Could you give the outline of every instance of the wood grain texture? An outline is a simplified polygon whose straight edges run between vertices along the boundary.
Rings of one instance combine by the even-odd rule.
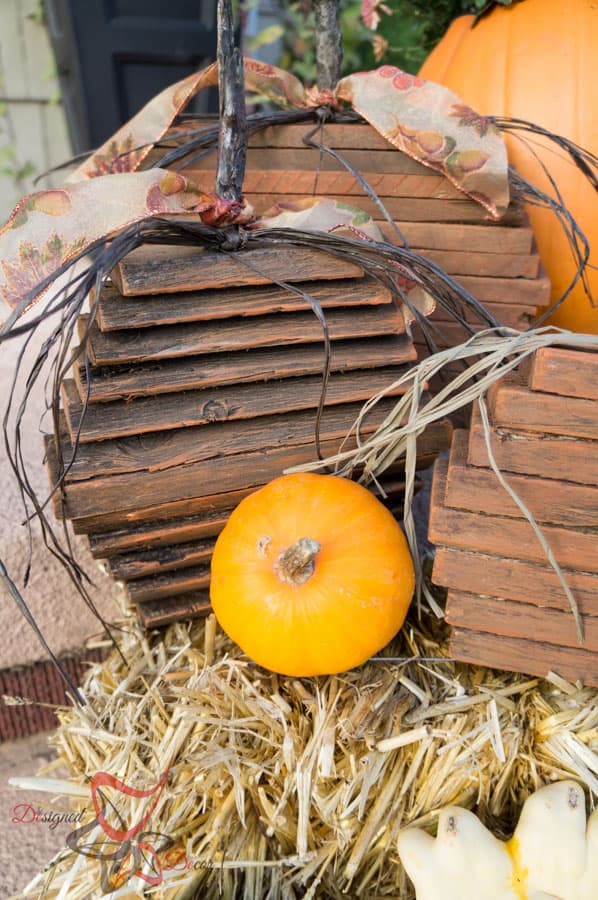
[[[520,474],[510,474],[505,478],[538,522],[551,523],[583,528],[598,528],[598,487]],[[449,462],[445,502],[447,506],[493,515],[524,518],[522,511],[500,484],[493,471],[468,465],[467,460],[469,433],[463,430],[455,430]]]
[[[540,273],[538,277],[533,279],[500,279],[489,277],[473,275],[474,276],[460,275],[456,280],[479,300],[484,303],[507,304],[521,304],[527,306],[545,306],[549,302],[551,287],[549,280],[540,268]]]
[[[249,487],[218,493],[200,493],[202,488],[207,491],[218,491],[212,485],[198,485],[198,493],[194,496],[150,504],[134,506],[123,510],[116,509],[105,512],[93,512],[88,515],[72,517],[72,523],[75,533],[110,538],[112,534],[121,539],[137,526],[143,529],[150,524],[159,528],[162,523],[167,530],[172,521],[187,521],[189,517],[199,517],[202,521],[207,515],[219,512],[226,516],[229,510],[255,488]]]
[[[78,448],[67,478],[67,483],[96,478],[97,476],[130,473],[144,470],[151,473],[176,467],[184,467],[201,460],[220,459],[267,447],[282,447],[299,444],[313,444],[316,424],[314,410],[296,412],[283,416],[276,415],[232,422],[215,422],[204,425],[148,434],[82,444]],[[361,403],[326,407],[322,418],[321,429],[322,440],[341,439],[350,429],[361,409]],[[379,403],[365,422],[365,433],[371,432],[391,409],[396,401],[389,399]],[[69,433],[63,433],[63,452],[66,460],[71,447]]]
[[[322,395],[323,380],[320,375],[267,382],[259,385],[233,385],[229,387],[215,387],[199,391],[186,391],[175,395],[167,394],[124,401],[90,405],[83,416],[83,408],[74,381],[64,381],[61,392],[72,441],[78,435],[81,443],[98,441],[219,422],[231,422],[244,419],[317,408]],[[372,370],[359,370],[348,373],[332,373],[328,381],[325,398],[326,406],[364,401],[387,389],[390,397],[406,392],[405,385],[390,388],[402,372],[402,367],[386,367]]]
[[[308,443],[267,448],[228,457],[218,456],[192,463],[153,470],[94,477],[90,480],[68,483],[65,492],[66,514],[71,518],[96,518],[104,514],[117,514],[120,521],[125,513],[134,512],[138,509],[194,499],[200,504],[202,492],[224,493],[256,487],[283,473],[287,468],[315,461],[316,452],[313,440]],[[427,429],[418,439],[418,468],[424,468],[431,464],[439,451],[450,443],[450,423],[440,423]],[[345,436],[343,431],[343,439],[322,440],[322,454],[330,455],[336,452]]]
[[[277,247],[253,248],[236,252],[216,253],[197,247],[152,244],[135,249],[124,258],[112,272],[112,280],[121,294],[128,296],[238,287],[267,284],[275,279],[293,283],[346,278],[361,278],[364,273],[356,264],[321,250],[285,245],[283,250]]]
[[[402,197],[402,198],[391,197],[384,200],[384,206],[394,220],[407,220],[419,222],[470,223],[480,223],[485,221],[486,212],[482,206],[470,199],[451,199]],[[527,223],[523,208],[516,202],[512,202],[501,220],[501,226],[509,225],[516,227]],[[246,192],[245,198],[255,209],[260,214],[269,209],[275,199],[274,195],[250,192]],[[355,205],[373,218],[379,218],[379,211],[377,205],[367,197],[355,198]],[[346,194],[328,194],[333,200],[346,202]],[[492,227],[489,222],[487,227]]]
[[[529,523],[525,520],[468,512],[447,507],[445,500],[448,460],[439,460],[435,466],[430,511],[429,538],[433,544],[459,549],[543,563],[547,561],[544,552]],[[598,572],[598,529],[576,529],[544,524],[542,531],[553,552],[558,563],[566,568],[594,573]]]
[[[324,345],[320,343],[293,346],[292,353],[284,347],[247,350],[235,355],[233,366],[229,354],[207,354],[195,357],[116,367],[91,367],[88,372],[83,364],[73,369],[81,401],[89,394],[89,403],[131,399],[137,397],[245,383],[253,383],[291,377],[307,376],[321,373],[324,365]],[[382,337],[335,341],[331,344],[331,372],[346,372],[361,368],[370,369],[388,365],[402,365],[407,372],[406,364],[415,361],[417,357],[413,343],[407,335],[391,335]]]
[[[397,171],[425,171],[426,167],[399,151],[394,150],[387,140],[366,122],[348,123],[328,123],[323,124],[317,133],[319,140],[328,147],[341,150],[366,150],[369,154],[376,151],[393,152],[397,157]],[[303,123],[277,125],[272,125],[254,132],[248,137],[248,150],[293,149],[306,149],[304,138],[314,129],[315,121],[307,121]],[[218,129],[217,117],[199,116],[195,119],[173,125],[160,142],[161,146],[176,147],[184,140],[180,135],[193,128],[202,129]],[[312,149],[310,153],[319,155]]]
[[[62,494],[62,489],[56,488],[59,478],[59,466],[58,457],[54,435],[46,434],[43,436],[44,448],[44,462],[49,484],[49,488],[52,492],[51,498],[52,510],[56,519],[61,520],[65,518],[65,512]],[[63,427],[66,428],[65,421]]]
[[[208,512],[203,515],[168,519],[139,524],[132,524],[125,528],[115,529],[106,533],[88,534],[91,553],[95,558],[102,559],[124,552],[139,550],[147,551],[158,548],[198,541],[217,535],[223,528],[236,501],[232,501],[229,509]]]
[[[430,222],[413,222],[398,220],[396,224],[411,247],[417,250],[456,251],[465,256],[470,253],[517,254],[528,255],[532,253],[533,233],[529,226],[514,227],[506,227],[456,223],[449,225]],[[378,214],[374,219],[388,240],[396,242],[396,232],[385,220],[381,220]]]
[[[514,377],[508,377],[493,385],[488,395],[492,422],[495,427],[560,435],[579,438],[598,439],[598,407],[594,401],[582,398],[561,396],[533,391]],[[598,453],[598,443],[594,452]]]
[[[349,174],[343,164],[327,154],[320,156],[319,150],[299,144],[291,147],[258,147],[250,145],[248,152],[244,190],[247,191],[247,183],[253,172],[267,170],[275,177],[278,172],[301,172],[313,177],[319,167],[322,172]],[[363,173],[387,174],[437,179],[438,173],[394,149],[386,141],[384,147],[380,146],[374,151],[362,146],[338,148],[349,163]],[[213,176],[215,169],[216,155],[214,150],[185,168],[185,175],[192,178],[202,185],[213,184]],[[304,134],[313,129],[312,125],[304,128]],[[309,186],[305,194],[310,194],[313,189]],[[266,192],[271,192],[266,184]]]
[[[524,255],[520,254],[481,252],[469,251],[422,249],[420,253],[453,275],[464,275],[499,278],[521,278],[532,279],[536,278],[540,270],[540,261],[537,254]]]
[[[262,203],[272,206],[285,196],[319,196],[342,195],[359,207],[361,199],[367,196],[362,187],[352,174],[330,157],[323,157],[324,164],[318,173],[317,151],[311,158],[312,166],[301,165],[313,151],[278,151],[277,158],[273,159],[273,153],[263,154],[261,159],[252,154],[253,162],[252,168],[247,171],[244,184],[244,194],[262,195]],[[359,160],[363,167],[358,170],[367,183],[384,202],[388,198],[412,198],[449,199],[459,202],[467,202],[467,196],[461,192],[445,178],[432,170],[414,173],[396,173],[393,169],[395,155],[393,151],[377,153],[374,160],[366,151],[357,151],[352,157]],[[187,174],[206,190],[212,173],[208,170],[192,166]],[[373,162],[381,167],[376,171],[372,169]],[[286,159],[289,167],[283,166]]]
[[[525,361],[521,369],[522,376],[527,382],[529,388],[534,391],[540,391],[569,397],[598,400],[598,353],[557,347],[545,347],[539,349]]]
[[[132,601],[137,602],[145,600],[159,599],[193,591],[204,590],[209,587],[210,577],[210,565],[199,565],[194,567],[140,578],[126,583],[126,591]]]
[[[178,358],[203,354],[230,352],[263,347],[300,345],[322,341],[322,327],[315,315],[308,312],[257,317],[248,328],[247,321],[241,318],[208,323],[191,323],[106,333],[102,333],[95,323],[91,326],[87,348],[92,365],[115,365]],[[326,315],[331,340],[353,339],[357,335],[369,337],[404,333],[404,322],[393,304],[353,309],[330,309]],[[83,335],[88,319],[82,315],[79,320],[79,334]]]
[[[451,656],[464,662],[545,677],[550,672],[555,672],[562,677],[573,682],[579,681],[587,686],[598,686],[598,654],[577,648],[561,647],[557,645],[472,631],[461,628],[454,628],[450,634],[449,651]]]
[[[519,303],[513,304],[485,302],[485,309],[496,317],[500,324],[520,330],[527,329],[537,314],[537,307]],[[453,316],[438,303],[430,318],[433,322],[451,323],[455,321]],[[481,328],[480,320],[474,311],[468,307],[463,311],[465,320],[471,324]]]
[[[524,432],[513,429],[491,428],[492,452],[501,471],[519,473],[588,485],[594,487],[598,484],[598,447],[593,441],[564,437],[552,434]],[[472,413],[468,453],[468,464],[475,466],[489,467],[489,462],[483,428],[475,404]]]
[[[515,602],[494,596],[482,596],[465,592],[461,590],[450,590],[447,598],[446,619],[450,625],[502,636],[521,638],[535,642],[542,642],[565,647],[580,648],[574,620],[571,612],[565,612],[525,603]],[[598,653],[598,616],[583,616],[584,636],[583,650]]]
[[[164,626],[174,621],[204,617],[208,615],[211,611],[208,591],[199,590],[191,593],[177,595],[162,599],[141,601],[136,604],[140,621],[143,626],[148,629]]]
[[[101,332],[199,321],[210,322],[216,319],[294,312],[310,312],[311,308],[307,300],[297,294],[274,285],[255,286],[222,290],[187,291],[176,294],[160,294],[131,297],[123,297],[113,285],[105,285],[102,289],[98,306],[98,322]],[[377,305],[391,302],[391,293],[372,277],[314,282],[302,288],[324,308]]]
[[[437,547],[434,561],[433,580],[435,584],[476,594],[495,595],[510,600],[533,604],[570,613],[570,605],[556,572],[549,565],[443,547]],[[598,616],[598,575],[594,574],[564,570],[565,576],[583,615]]]
[[[215,538],[208,538],[175,545],[122,553],[112,557],[106,563],[111,574],[117,579],[128,581],[154,574],[188,568],[201,563],[206,564],[210,562],[215,544]]]

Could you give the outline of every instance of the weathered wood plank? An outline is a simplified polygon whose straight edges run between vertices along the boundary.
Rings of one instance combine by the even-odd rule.
[[[583,649],[563,647],[551,644],[472,631],[461,628],[454,628],[450,635],[449,651],[451,656],[464,662],[545,677],[550,672],[555,672],[564,678],[574,682],[578,681],[589,686],[598,686],[598,654]]]
[[[471,593],[498,596],[515,601],[536,604],[570,613],[570,605],[556,572],[547,565],[444,547],[437,547],[434,561],[433,580],[435,584]],[[568,570],[563,570],[582,614],[598,616],[598,575]]]
[[[355,263],[321,250],[294,246],[253,248],[231,253],[208,251],[200,247],[151,244],[139,247],[127,255],[112,272],[112,280],[121,294],[128,296],[238,287],[268,284],[275,280],[291,283],[362,277],[364,273]]]
[[[545,347],[539,349],[525,360],[519,370],[531,390],[598,401],[598,353],[555,347]],[[598,309],[596,313],[598,320]]]
[[[467,250],[465,245],[460,249],[435,249],[417,248],[412,244],[412,249],[436,263],[453,276],[463,275],[498,278],[518,278],[535,279],[540,271],[540,258],[535,254],[486,252]],[[399,239],[390,225],[386,224],[381,230],[389,242],[399,244]],[[447,230],[454,228],[475,226],[446,225]],[[517,233],[520,229],[509,229]],[[485,229],[491,233],[493,229]]]
[[[539,307],[546,306],[549,301],[551,289],[550,281],[541,269],[539,277],[532,279],[499,279],[481,276],[469,276],[460,274],[456,280],[479,300],[484,303],[507,304],[520,304]]]
[[[537,307],[520,304],[503,304],[489,302],[484,304],[486,310],[495,316],[501,324],[521,330],[527,329],[537,314]],[[436,322],[454,323],[454,317],[438,303],[430,318]],[[463,311],[466,321],[481,328],[480,320],[475,312],[468,307]]]
[[[132,535],[136,526],[142,529],[148,527],[148,523],[158,528],[163,523],[167,530],[174,519],[173,529],[176,529],[176,521],[187,521],[189,517],[199,517],[201,521],[207,516],[218,512],[224,516],[228,516],[228,511],[255,488],[250,487],[219,493],[202,494],[198,492],[204,487],[209,491],[212,486],[199,485],[196,495],[152,504],[140,505],[124,510],[114,509],[107,512],[94,512],[89,515],[77,516],[72,519],[73,530],[78,534],[95,534],[108,540],[113,533],[121,539],[128,534],[130,528]]]
[[[458,251],[462,256],[469,253],[518,254],[528,255],[532,253],[533,233],[529,226],[507,227],[455,223],[450,225],[427,222],[396,221],[397,225],[411,247],[417,250]],[[396,238],[396,232],[385,220],[381,220],[378,213],[374,219],[388,239],[394,242]]]
[[[91,328],[87,347],[92,365],[110,365],[178,358],[201,354],[237,351],[262,347],[301,345],[322,340],[322,327],[316,316],[308,312],[257,317],[249,326],[246,320],[240,319],[225,320],[214,323],[190,323],[151,328],[102,333],[94,322]],[[353,339],[357,335],[369,337],[404,333],[404,322],[393,304],[376,307],[329,310],[326,315],[331,340]],[[89,317],[81,316],[79,320],[79,332],[82,337]]]
[[[305,147],[283,148],[252,148],[248,150],[244,192],[254,190],[264,193],[276,193],[283,197],[287,194],[294,178],[303,178],[301,192],[291,188],[292,193],[312,194],[315,175],[319,169],[323,177],[355,180],[343,164],[328,154],[321,155],[317,149]],[[360,172],[366,180],[390,174],[399,183],[405,180],[412,181],[416,189],[420,182],[427,180],[433,183],[445,184],[446,196],[462,198],[467,197],[435,170],[411,160],[407,162],[400,151],[387,144],[387,148],[372,152],[367,149],[346,149],[342,154],[343,158]],[[193,162],[184,170],[186,176],[194,179],[201,185],[213,184],[213,177],[215,170],[215,153],[211,153]],[[280,176],[289,177],[286,182],[279,182]],[[372,187],[379,193],[377,186],[373,182]],[[333,193],[345,193],[341,188]],[[271,181],[267,180],[266,174],[270,175]]]
[[[598,458],[597,447],[592,441],[563,437],[558,435],[542,433],[527,433],[517,430],[491,428],[491,442],[492,452],[501,471],[520,473],[561,480],[595,487],[598,482]],[[474,466],[489,467],[484,431],[475,403],[473,408],[468,453],[468,464]]]
[[[231,422],[244,419],[317,408],[322,395],[323,381],[321,375],[267,382],[256,386],[252,384],[210,388],[202,391],[191,391],[88,406],[83,418],[83,408],[74,381],[64,381],[61,392],[72,442],[78,433],[81,443],[98,441],[219,422]],[[406,392],[405,385],[390,388],[402,372],[402,367],[386,367],[372,370],[359,370],[348,373],[332,373],[328,381],[326,392],[326,406],[368,400],[386,388],[390,397]]]
[[[358,207],[360,199],[366,195],[362,187],[352,174],[343,168],[330,157],[324,157],[324,164],[318,173],[317,153],[311,158],[312,166],[302,165],[301,152],[292,151],[288,157],[289,168],[281,167],[279,158],[272,160],[272,152],[263,154],[262,158],[253,157],[253,166],[245,172],[244,194],[261,194],[264,201],[273,205],[285,196],[315,196],[344,195],[350,203],[353,199]],[[363,178],[383,201],[389,198],[412,198],[449,199],[459,202],[467,202],[467,196],[450,183],[447,179],[430,169],[415,173],[396,173],[393,168],[395,153],[377,153],[374,160],[365,152],[359,152],[359,158],[366,166],[359,170]],[[184,173],[207,191],[213,177],[213,170],[202,169],[193,165]],[[380,166],[377,172],[372,169],[374,163]]]
[[[113,285],[106,285],[102,290],[98,307],[98,323],[101,331],[109,331],[199,321],[207,321],[238,316],[251,317],[276,313],[311,312],[311,307],[306,299],[276,285],[268,285],[221,290],[187,291],[176,294],[155,294],[131,298],[122,296]],[[373,278],[313,282],[303,289],[324,308],[376,305],[392,302],[390,292]]]
[[[89,443],[79,445],[67,478],[68,482],[91,479],[101,475],[114,475],[146,470],[155,473],[161,469],[187,466],[198,461],[228,457],[267,447],[283,447],[293,444],[313,443],[315,431],[315,411],[309,410],[232,422],[219,422],[168,431]],[[326,408],[322,417],[321,434],[323,439],[339,439],[348,432],[363,404],[354,403]],[[389,399],[381,402],[372,412],[365,424],[365,431],[373,430],[391,409],[396,401]],[[71,448],[69,433],[62,435],[64,458],[68,461]]]
[[[71,518],[97,517],[103,514],[118,514],[121,519],[123,514],[143,508],[195,498],[201,503],[198,493],[204,490],[222,493],[256,487],[283,473],[287,468],[315,461],[316,451],[313,441],[309,443],[267,448],[230,457],[220,456],[170,468],[111,475],[68,484],[65,491],[66,514]],[[424,468],[432,462],[435,455],[450,443],[450,423],[440,423],[427,429],[418,439],[418,467]],[[343,432],[343,439],[322,440],[322,452],[327,456],[337,452],[345,436]]]
[[[483,207],[472,200],[424,198],[391,198],[384,199],[384,206],[393,219],[402,221],[460,223],[477,223],[488,221],[488,227],[492,227],[492,223],[485,218],[487,214]],[[523,208],[519,203],[513,201],[501,220],[501,226],[516,226],[527,223]],[[270,208],[278,197],[274,195],[248,192],[244,196],[260,215]],[[355,205],[373,218],[379,218],[379,211],[377,205],[367,197],[355,198]],[[331,199],[346,203],[346,194],[330,194]]]
[[[232,510],[233,503],[230,509],[209,512],[201,516],[189,516],[139,524],[133,524],[125,528],[97,534],[89,534],[89,545],[94,558],[103,559],[125,551],[147,550],[198,541],[217,535],[225,525]]]
[[[159,573],[188,568],[199,563],[210,563],[215,543],[215,538],[155,548],[141,551],[124,553],[111,557],[107,562],[108,569],[115,578],[127,581]]]
[[[141,601],[136,604],[141,624],[147,629],[163,626],[175,621],[204,617],[211,612],[209,593],[205,591],[198,591],[188,594],[181,594],[162,599]]]
[[[59,489],[54,489],[58,482],[59,476],[59,466],[54,435],[46,434],[43,436],[44,446],[44,458],[46,473],[48,477],[49,487],[52,492],[51,498],[52,510],[56,519],[61,520],[65,518],[65,512],[62,497],[62,491]],[[63,422],[63,427],[66,427],[66,422]]]
[[[550,523],[583,528],[598,528],[598,487],[520,474],[509,474],[506,478],[508,483],[516,492],[538,522]],[[498,481],[493,471],[468,465],[467,458],[469,433],[462,430],[455,430],[453,438],[448,470],[445,502],[447,506],[493,515],[523,518],[523,513]]]
[[[496,383],[489,392],[489,401],[492,421],[495,427],[561,435],[571,437],[598,439],[598,408],[593,400],[574,397],[563,397],[553,394],[533,391],[510,375]]]
[[[228,354],[218,354],[141,364],[130,367],[111,367],[89,368],[89,403],[103,402],[232,384],[261,382],[290,377],[306,376],[321,373],[324,362],[324,349],[321,340],[318,344],[296,345],[291,353],[285,347],[248,350],[235,355],[233,366]],[[390,364],[401,365],[415,361],[417,357],[412,341],[406,334],[333,342],[331,346],[331,372],[342,372],[361,368],[370,369]],[[86,367],[82,364],[73,370],[81,400],[87,396],[88,384]]]
[[[126,590],[131,600],[135,602],[146,600],[158,599],[208,588],[210,580],[210,565],[200,565],[158,575],[152,575],[134,580],[126,583]]]
[[[450,625],[476,631],[569,647],[580,648],[576,627],[572,614],[531,604],[516,602],[494,596],[483,596],[467,593],[461,590],[450,590],[447,598],[446,619]],[[598,616],[583,616],[584,636],[583,650],[598,653]]]
[[[438,460],[434,474],[430,514],[429,539],[435,544],[470,551],[513,558],[515,554],[518,559],[546,563],[546,556],[529,523],[525,520],[462,511],[445,506],[447,460]],[[558,563],[567,568],[594,573],[598,572],[598,529],[584,529],[542,524],[542,531],[551,548]]]
[[[366,122],[355,123],[325,123],[313,139],[333,149],[354,151],[365,150],[369,154],[376,151],[389,151],[397,155],[397,164],[403,167],[399,171],[418,171],[427,168],[396,149],[378,132]],[[316,121],[307,121],[303,123],[272,125],[254,132],[248,137],[248,147],[252,150],[289,149],[306,149],[304,139],[315,127]],[[216,117],[200,116],[171,127],[160,142],[160,146],[176,147],[189,138],[182,138],[181,134],[193,129],[217,129],[218,123]],[[318,153],[312,149],[310,153]]]
[[[532,279],[536,278],[539,272],[540,259],[537,255],[485,253],[432,250],[421,250],[421,254],[439,265],[448,272],[455,275],[490,276],[496,278],[523,278]]]

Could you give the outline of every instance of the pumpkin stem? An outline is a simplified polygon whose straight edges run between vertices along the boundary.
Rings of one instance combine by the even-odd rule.
[[[285,583],[297,586],[306,582],[313,574],[315,567],[315,558],[321,547],[320,542],[305,537],[298,540],[279,554],[274,564],[274,569],[279,578]]]

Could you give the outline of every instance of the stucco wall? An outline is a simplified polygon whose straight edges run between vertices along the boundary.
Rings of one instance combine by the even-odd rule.
[[[5,220],[15,203],[33,187],[33,176],[70,157],[70,146],[63,109],[58,95],[51,48],[38,0],[0,0],[0,223]],[[54,652],[78,647],[99,628],[97,622],[86,609],[66,573],[45,548],[38,528],[34,530],[31,580],[23,594]],[[0,440],[0,555],[20,588],[28,556],[28,537],[26,528],[22,526],[23,511],[19,494]],[[43,658],[44,652],[4,587],[0,585],[0,608],[2,612],[2,638],[0,642],[0,668]],[[48,481],[43,465],[43,443],[40,428],[43,400],[39,394],[26,420],[24,447],[34,484],[38,490],[47,492]],[[92,593],[107,614],[113,616],[111,597],[115,589],[110,579],[102,575],[88,553],[83,540],[75,540],[74,545],[78,557],[95,580],[97,587]],[[4,415],[4,406],[21,343],[11,342],[0,347],[0,414]],[[1,172],[2,168],[20,169],[30,162],[34,171],[25,179]],[[56,184],[64,177],[58,174],[52,179]],[[44,180],[40,186],[48,186],[52,181]]]
[[[98,622],[86,608],[66,573],[45,547],[39,529],[34,527],[32,566],[30,581],[23,594],[50,645],[56,653],[81,646],[87,637],[98,632]],[[28,554],[28,531],[23,525],[23,508],[15,480],[9,467],[3,443],[0,443],[0,555],[14,580],[21,587]],[[32,630],[19,611],[4,586],[0,584],[0,608],[2,612],[2,637],[0,641],[0,668],[44,658],[44,653]],[[23,446],[33,485],[42,497],[48,494],[48,479],[43,463],[43,441],[40,429],[44,407],[44,399],[39,390],[25,421]],[[113,582],[99,571],[97,563],[91,558],[83,539],[75,537],[73,545],[78,559],[86,568],[97,586],[90,592],[107,617],[115,617],[114,597],[115,589]],[[0,382],[1,412],[3,416],[7,392],[11,383],[21,342],[15,341],[2,345],[0,352]],[[44,430],[51,431],[48,421]]]

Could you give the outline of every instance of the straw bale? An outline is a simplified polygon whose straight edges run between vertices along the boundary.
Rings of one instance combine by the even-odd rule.
[[[158,796],[144,841],[159,851],[166,837],[172,846],[161,851],[162,883],[152,888],[139,877],[127,878],[110,895],[118,898],[147,896],[168,900],[197,897],[284,900],[300,898],[413,898],[412,889],[397,857],[396,836],[401,828],[414,823],[434,832],[438,811],[447,804],[467,805],[501,838],[511,834],[526,796],[546,782],[574,777],[585,787],[591,804],[598,795],[598,691],[554,679],[543,680],[456,663],[447,657],[445,624],[426,613],[419,621],[413,616],[382,657],[341,675],[298,680],[271,674],[249,662],[210,619],[171,625],[166,631],[146,635],[130,615],[122,648],[128,668],[116,653],[91,670],[82,689],[89,705],[61,711],[61,726],[52,739],[67,774],[61,780],[41,772],[37,787],[87,813],[84,822],[94,821],[89,780],[101,770],[140,790],[151,788],[169,771],[163,792],[145,800],[104,788],[106,818],[116,827],[135,824]],[[104,896],[112,870],[122,865],[68,850],[60,854],[28,887],[23,896],[85,898]],[[100,826],[79,841],[107,853],[109,839]]]

